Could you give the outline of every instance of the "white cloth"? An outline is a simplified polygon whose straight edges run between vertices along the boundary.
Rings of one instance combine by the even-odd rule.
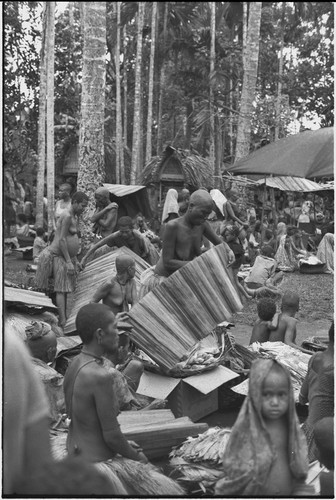
[[[164,223],[170,213],[174,213],[178,215],[179,213],[178,194],[176,190],[174,189],[169,189],[166,196],[163,209],[162,218],[162,223]]]
[[[227,199],[221,191],[217,189],[213,189],[210,191],[210,195],[213,200],[223,216],[225,216],[224,210],[223,208],[226,203],[227,203]]]

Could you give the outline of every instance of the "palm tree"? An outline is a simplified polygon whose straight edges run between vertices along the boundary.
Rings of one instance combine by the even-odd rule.
[[[79,190],[86,192],[89,197],[89,204],[83,219],[88,219],[86,215],[95,209],[93,192],[105,180],[104,147],[104,123],[105,101],[106,61],[106,2],[82,2],[84,16],[83,23],[84,44],[83,51],[82,91],[81,104],[81,115],[79,137],[79,165],[77,186]],[[81,226],[82,237],[85,244],[92,234],[88,223]]]
[[[165,61],[163,61],[161,65],[160,73],[159,86],[159,102],[158,106],[157,127],[157,147],[156,149],[157,155],[160,155],[162,151],[162,124],[163,102],[164,91],[165,73]],[[166,50],[167,42],[167,33],[168,11],[168,2],[164,2],[164,7],[163,30],[163,52],[167,51]]]
[[[36,204],[36,225],[43,228],[43,205],[44,189],[45,167],[46,160],[45,156],[46,138],[46,90],[47,86],[46,75],[46,26],[47,22],[46,13],[47,3],[43,1],[42,28],[42,40],[40,56],[40,77],[39,100],[38,136],[38,162],[37,181]]]
[[[244,70],[243,81],[237,131],[236,153],[235,158],[236,161],[249,153],[251,129],[251,119],[253,108],[252,104],[255,94],[258,64],[259,50],[259,39],[262,2],[248,2],[248,8],[249,12],[248,15],[246,37],[246,43],[243,47],[243,60]]]
[[[145,159],[146,164],[150,161],[152,154],[152,126],[153,104],[154,75],[154,59],[155,55],[156,33],[157,2],[153,2],[152,7],[151,39],[150,65],[149,70],[148,98],[147,130],[146,153]]]
[[[210,40],[211,38],[210,47],[210,77],[209,81],[210,85],[210,93],[209,97],[210,111],[210,141],[209,156],[210,164],[212,172],[213,177],[215,173],[215,128],[214,105],[214,101],[213,84],[211,78],[215,70],[215,47],[216,25],[216,2],[210,2],[211,17],[210,26]]]
[[[135,78],[135,87],[134,110],[133,129],[132,152],[132,159],[130,181],[131,184],[135,184],[139,166],[139,149],[141,128],[140,119],[140,104],[141,80],[142,58],[142,36],[144,16],[144,2],[138,2],[138,9],[137,32],[137,48],[136,55]]]
[[[47,52],[46,56],[47,60],[47,187],[48,209],[48,229],[49,235],[52,231],[54,226],[54,197],[55,175],[54,135],[54,71],[55,25],[55,2],[52,1],[47,3],[47,32],[48,36],[47,41]]]
[[[123,167],[123,162],[121,162],[121,158],[123,150],[122,135],[122,127],[121,104],[121,99],[120,76],[120,26],[120,2],[115,2],[117,14],[117,25],[116,27],[117,35],[115,53],[115,60],[116,82],[116,184],[120,183],[120,178],[121,170]]]

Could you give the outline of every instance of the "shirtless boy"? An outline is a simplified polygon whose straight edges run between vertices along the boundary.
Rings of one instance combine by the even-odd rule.
[[[188,208],[185,214],[177,219],[171,220],[166,224],[162,244],[162,252],[159,260],[154,270],[156,275],[167,277],[202,253],[203,236],[215,245],[223,243],[223,240],[214,232],[209,224],[206,220],[212,210],[213,202],[209,193],[203,189],[199,189],[193,193],[190,197]],[[234,262],[234,254],[225,242],[224,243],[230,264]]]
[[[112,310],[114,314],[121,312],[127,312],[138,300],[136,285],[134,278],[135,274],[135,262],[133,258],[127,255],[120,255],[116,257],[115,263],[117,274],[110,280],[105,281],[96,291],[91,301],[91,302],[96,303],[100,302],[100,300]]]
[[[290,291],[286,291],[282,297],[281,312],[278,317],[278,323],[276,328],[270,332],[269,341],[280,341],[305,353],[312,354],[312,352],[299,346],[295,343],[297,331],[296,332],[297,319],[295,319],[295,315],[299,309],[299,295]]]
[[[253,327],[252,333],[249,344],[256,342],[260,342],[260,343],[269,341],[270,331],[272,327],[273,330],[272,320],[276,313],[276,304],[273,299],[267,298],[263,298],[257,303],[258,319]]]
[[[91,462],[97,462],[106,461],[114,457],[117,453],[127,458],[145,463],[149,462],[136,444],[126,440],[120,429],[117,417],[120,411],[119,403],[115,389],[115,378],[112,370],[105,367],[103,355],[107,353],[114,354],[118,348],[117,321],[114,314],[109,307],[103,304],[89,304],[82,307],[79,311],[76,318],[76,328],[83,342],[83,349],[66,371],[64,379],[64,389],[67,412],[71,421],[69,429],[67,445],[69,455],[79,454],[85,459]]]

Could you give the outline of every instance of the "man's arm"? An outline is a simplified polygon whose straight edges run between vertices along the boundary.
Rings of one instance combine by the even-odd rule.
[[[117,222],[118,210],[118,206],[115,202],[111,203],[106,207],[102,210],[94,214],[91,218],[91,222],[99,224],[103,229],[110,227],[112,222]],[[106,218],[104,219],[105,214],[107,214]]]
[[[115,237],[116,233],[113,233],[97,242],[96,244],[92,246],[86,254],[81,261],[81,265],[83,269],[84,268],[86,264],[88,258],[99,248],[105,245],[112,246],[113,246],[115,239]]]
[[[136,286],[136,283],[134,279],[133,278],[131,285],[131,296],[132,298],[131,307],[133,306],[139,301],[138,294]]]
[[[148,461],[144,454],[138,451],[133,447],[129,443],[121,432],[119,424],[117,420],[117,415],[119,411],[119,407],[113,385],[113,378],[111,374],[106,373],[103,377],[98,378],[94,388],[94,399],[98,417],[106,444],[110,448],[112,453],[118,453],[126,458],[147,463]]]

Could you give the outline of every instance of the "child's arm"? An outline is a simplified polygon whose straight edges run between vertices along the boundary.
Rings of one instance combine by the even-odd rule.
[[[299,346],[295,343],[296,337],[296,328],[297,320],[294,318],[288,318],[287,320],[287,324],[285,333],[284,338],[284,343],[303,352],[308,354],[312,354],[312,351],[310,351]]]

